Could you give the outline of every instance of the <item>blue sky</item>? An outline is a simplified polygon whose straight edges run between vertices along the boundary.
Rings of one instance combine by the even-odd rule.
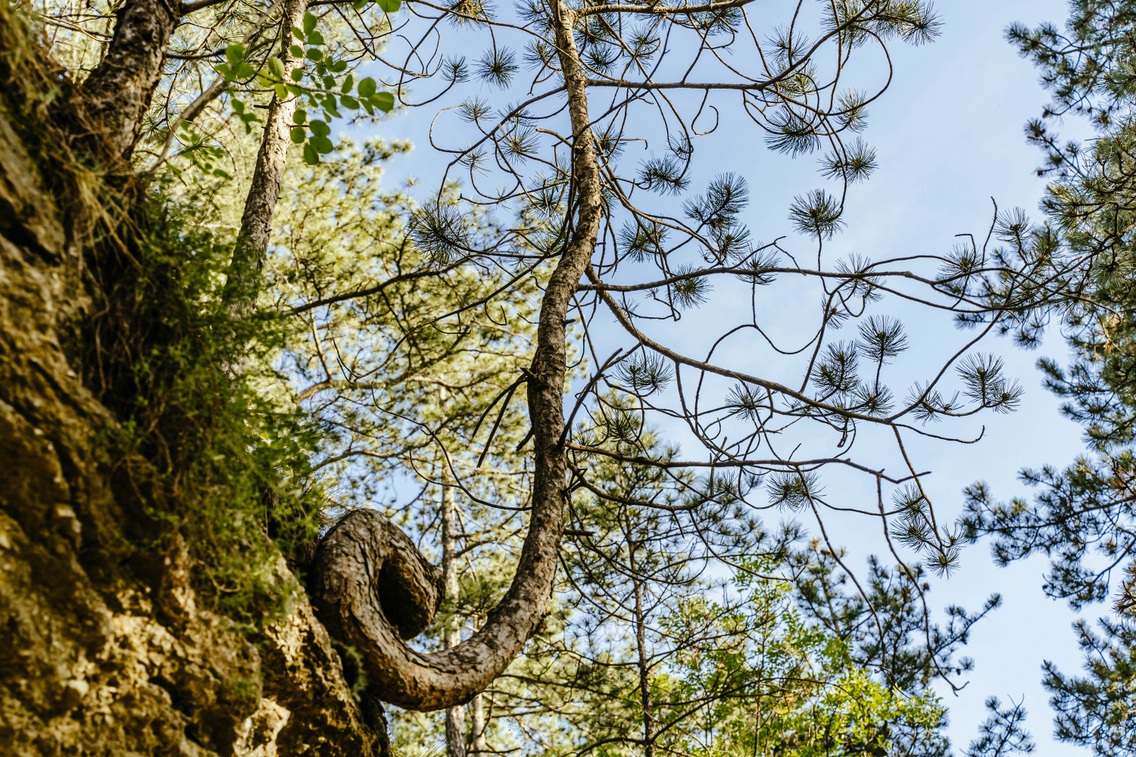
[[[1021,130],[1027,119],[1037,116],[1048,98],[1037,82],[1037,72],[1004,41],[1004,28],[1016,20],[1033,26],[1043,21],[1064,23],[1067,3],[1056,0],[956,0],[938,7],[944,24],[940,40],[923,47],[892,46],[895,77],[889,91],[872,109],[866,138],[877,150],[880,168],[867,183],[854,187],[846,208],[847,230],[832,242],[833,249],[859,252],[875,258],[949,250],[962,232],[984,237],[993,213],[992,197],[1001,208],[1023,207],[1035,218],[1044,183],[1034,174],[1041,154],[1026,143]],[[1077,750],[1051,741],[1051,714],[1040,681],[1042,659],[1054,660],[1068,673],[1081,666],[1071,623],[1075,616],[1040,592],[1044,561],[1035,559],[1006,569],[995,569],[982,543],[964,552],[961,569],[948,580],[936,583],[930,598],[937,607],[954,602],[975,610],[992,591],[1003,594],[1004,607],[977,627],[965,652],[976,666],[961,694],[943,693],[951,712],[950,737],[959,749],[973,739],[987,696],[1025,701],[1040,757],[1075,754]],[[1068,352],[1059,337],[1051,336],[1037,351],[1023,352],[1006,340],[993,340],[982,349],[1004,355],[1010,374],[1020,379],[1026,390],[1021,410],[1009,416],[990,416],[956,431],[963,436],[977,433],[985,422],[984,440],[974,446],[911,443],[914,452],[933,473],[928,480],[940,519],[952,520],[961,508],[963,486],[985,479],[1002,498],[1024,492],[1015,475],[1022,466],[1069,462],[1081,449],[1080,428],[1059,416],[1056,402],[1042,387],[1034,364],[1040,355],[1064,358]],[[788,227],[784,220],[792,196],[816,186],[815,162],[807,158],[794,162],[770,154],[739,131],[724,128],[698,156],[700,176],[708,177],[729,169],[749,177],[756,209],[772,223],[771,231],[754,222],[755,237],[768,238]],[[423,136],[433,112],[418,111],[386,121],[380,131],[387,139],[408,138],[418,143],[414,154],[394,160],[387,174],[392,185],[411,172],[430,185],[439,164]],[[916,376],[920,365],[968,336],[912,310],[906,325],[915,342],[929,345],[912,350],[897,370]],[[861,566],[866,555],[883,549],[877,523],[836,518],[833,540],[848,547]],[[835,483],[847,497],[873,496],[838,478]],[[727,304],[713,302],[703,317],[718,318]],[[1085,132],[1082,126],[1071,121],[1065,130],[1069,135]],[[469,49],[471,60],[481,51]]]
[[[885,100],[875,110],[870,137],[879,150],[881,169],[852,199],[850,213],[865,221],[849,220],[850,243],[893,250],[949,247],[956,233],[985,234],[992,210],[991,197],[1003,208],[1024,207],[1038,221],[1037,204],[1045,185],[1034,173],[1042,155],[1023,138],[1022,127],[1049,99],[1037,82],[1037,72],[1003,40],[1004,29],[1015,20],[1034,26],[1045,20],[1062,24],[1067,14],[1066,2],[1034,0],[1027,2],[1001,0],[995,3],[953,2],[939,6],[944,22],[942,39],[925,48],[898,50],[895,81]],[[1053,741],[1048,697],[1040,685],[1042,659],[1054,660],[1068,673],[1081,667],[1069,610],[1044,596],[1040,587],[1046,561],[1036,558],[1006,569],[995,568],[983,543],[964,552],[960,571],[934,588],[936,600],[974,607],[985,593],[1001,592],[1005,605],[977,627],[965,652],[976,660],[969,684],[958,696],[944,695],[951,708],[951,737],[958,747],[967,744],[984,716],[982,702],[991,695],[1025,701],[1039,757],[1076,754],[1079,750]],[[1001,339],[984,348],[1005,355],[1009,372],[1019,377],[1026,389],[1021,409],[1012,415],[986,418],[986,438],[973,447],[928,451],[935,463],[931,480],[938,509],[948,515],[959,510],[961,488],[976,479],[986,480],[1002,498],[1026,491],[1014,478],[1020,467],[1071,461],[1082,449],[1079,427],[1059,415],[1057,401],[1043,389],[1034,362],[1042,355],[1063,359],[1068,351],[1059,336],[1051,335],[1039,349],[1028,353]],[[1084,126],[1070,121],[1063,131],[1070,135],[1084,132]]]

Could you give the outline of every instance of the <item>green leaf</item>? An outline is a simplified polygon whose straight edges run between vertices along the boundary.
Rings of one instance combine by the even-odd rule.
[[[296,144],[301,144],[305,142],[307,135],[306,131],[301,126],[294,126],[291,130],[290,135],[292,142]]]
[[[244,103],[240,100],[234,98],[231,102],[232,107],[235,113],[239,115],[243,115],[245,111],[245,107]]]
[[[313,31],[309,33],[307,40],[308,44],[313,45],[321,45],[325,43],[324,39],[321,34],[317,31]]]
[[[353,9],[357,11],[362,10],[368,4],[370,0],[356,0],[352,4]]]
[[[325,76],[321,79],[325,89],[330,90],[334,88],[336,84],[334,77],[330,76]]]
[[[305,54],[306,58],[314,62],[320,61],[323,57],[323,52],[316,48],[308,48]]]
[[[337,102],[334,95],[325,95],[322,99],[321,104],[326,113],[333,117],[338,118],[342,116],[337,109]]]
[[[308,92],[304,87],[296,85],[288,84],[286,88],[288,92],[297,97],[302,96]]]
[[[283,81],[285,74],[283,62],[278,58],[269,58],[268,65],[270,72],[275,78],[278,81]]]
[[[303,152],[304,162],[309,165],[315,165],[320,162],[319,155],[310,143],[304,145]]]
[[[319,120],[314,120],[308,125],[315,136],[326,137],[330,134],[330,127],[325,121]]]
[[[400,0],[377,0],[377,3],[382,10],[387,13],[394,13],[400,8]]]
[[[394,97],[392,93],[388,92],[381,92],[374,95],[371,100],[375,107],[384,112],[389,112],[393,109],[394,103]]]
[[[281,100],[286,100],[289,95],[287,88],[282,84],[275,84],[274,89],[276,96]]]
[[[351,91],[354,83],[353,76],[349,74],[344,80],[340,90],[345,94],[349,94]]]
[[[374,110],[372,105],[369,100],[362,100],[361,104],[365,111],[370,115],[374,115]]]
[[[295,38],[301,41],[305,40],[305,34],[300,28],[293,26],[292,29],[292,33]]]
[[[291,79],[295,82],[300,82],[303,78],[303,72],[302,68],[297,68],[292,70],[291,75]]]
[[[289,49],[290,54],[295,58],[299,58],[303,57],[304,50],[301,46],[293,44]]]
[[[250,79],[255,76],[256,70],[248,63],[242,60],[237,66],[236,74],[239,79]]]
[[[303,20],[303,30],[306,35],[311,35],[315,29],[317,22],[317,18],[310,12],[305,12]]]
[[[225,55],[230,65],[236,67],[245,57],[245,49],[244,45],[238,44],[229,44],[225,50]]]
[[[226,81],[234,81],[235,79],[233,72],[227,64],[220,64],[213,67],[214,71],[223,76]]]
[[[347,67],[346,61],[335,61],[329,65],[330,70],[335,73],[342,73]]]
[[[368,77],[359,82],[358,89],[359,97],[368,98],[376,93],[377,86],[374,80]]]
[[[319,154],[326,154],[332,152],[334,148],[333,143],[325,136],[318,136],[314,135],[309,139],[309,143]]]
[[[299,109],[294,112],[293,119],[293,123],[297,125],[301,125],[305,123],[307,118],[307,111],[303,109]]]
[[[355,98],[348,95],[340,95],[340,103],[346,108],[354,110],[359,108],[359,102]]]

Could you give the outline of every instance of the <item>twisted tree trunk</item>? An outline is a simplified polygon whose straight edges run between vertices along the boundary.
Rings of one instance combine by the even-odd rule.
[[[559,1],[554,7],[557,48],[567,92],[572,127],[574,218],[569,238],[545,291],[540,312],[535,353],[528,376],[527,392],[533,440],[533,487],[529,527],[512,584],[483,627],[456,647],[430,654],[420,653],[404,644],[397,633],[405,613],[421,615],[430,600],[430,593],[408,588],[400,590],[398,603],[375,606],[372,600],[382,592],[382,576],[414,573],[405,569],[423,558],[383,539],[397,539],[396,530],[377,513],[364,511],[352,513],[325,537],[317,552],[312,593],[321,619],[332,633],[362,652],[369,683],[380,687],[387,701],[412,710],[437,710],[464,704],[490,684],[510,664],[542,620],[550,601],[563,525],[563,511],[569,495],[563,442],[565,427],[563,404],[566,369],[566,326],[568,307],[594,251],[602,215],[601,177],[591,130],[586,95],[586,79],[574,38],[574,12]],[[411,607],[403,602],[412,597],[420,603]],[[399,567],[386,567],[393,560]]]
[[[408,538],[382,517],[370,512],[352,513],[328,534],[318,551],[314,568],[313,595],[328,630],[363,653],[369,682],[386,700],[412,709],[437,709],[462,705],[487,686],[514,659],[545,615],[552,590],[568,492],[563,405],[566,365],[566,322],[569,305],[594,251],[602,214],[601,178],[591,132],[585,91],[586,79],[574,38],[574,11],[557,0],[553,8],[557,49],[567,93],[572,130],[572,230],[542,300],[535,353],[526,382],[533,443],[533,487],[529,527],[510,588],[478,632],[453,648],[427,656],[410,649],[402,640],[421,631],[433,615],[441,596],[440,573],[419,556]],[[161,75],[171,38],[180,23],[181,6],[169,0],[125,0],[106,54],[73,98],[59,98],[58,114],[71,117],[72,137],[91,146],[86,157],[129,175],[128,163]],[[284,165],[290,102],[274,101],[269,117],[226,295],[246,306],[253,301]],[[288,29],[303,14],[307,0],[288,0],[280,55],[290,68]],[[3,220],[0,231],[35,236],[22,221],[14,226]],[[217,706],[218,718],[227,723],[244,711]],[[69,510],[56,508],[60,528],[71,522]],[[23,170],[5,166],[6,181]],[[106,525],[91,520],[89,532]],[[225,736],[216,736],[215,743],[225,748]],[[81,520],[91,510],[78,507]],[[35,247],[49,250],[54,241]]]

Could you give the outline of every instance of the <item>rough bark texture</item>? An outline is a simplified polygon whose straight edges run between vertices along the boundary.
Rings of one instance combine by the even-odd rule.
[[[282,100],[274,94],[271,101],[234,251],[224,294],[225,299],[239,314],[251,311],[259,291],[259,281],[272,230],[272,220],[283,180],[297,100],[293,97]],[[278,56],[283,64],[286,82],[298,61],[290,52],[293,40],[291,28],[302,27],[308,4],[307,0],[285,0],[280,30],[281,48]]]
[[[88,128],[112,155],[127,159],[136,143],[160,76],[171,36],[179,19],[178,2],[174,0],[128,0],[117,10],[115,31],[104,58],[82,85],[82,99]]]
[[[106,124],[94,131],[109,138],[114,150],[133,141],[148,97],[142,95],[160,63],[164,46],[133,35],[168,23],[168,5],[127,2],[119,16],[139,26],[114,38],[124,46],[138,45],[142,59],[133,66],[111,54],[84,90],[59,92],[60,80],[44,67],[7,3],[0,3],[0,633],[0,753],[6,755],[309,755],[389,755],[383,724],[365,724],[342,673],[338,654],[300,592],[283,620],[266,628],[257,645],[222,618],[204,609],[190,583],[189,551],[176,537],[155,538],[157,524],[148,514],[167,506],[158,487],[136,486],[146,479],[147,461],[112,446],[116,418],[80,380],[73,340],[61,337],[91,310],[86,303],[99,298],[97,278],[82,273],[98,256],[84,247],[98,209],[90,205],[93,197],[108,196],[89,173],[70,175],[59,156],[86,142],[73,128],[99,127],[89,116],[102,113]],[[86,118],[43,121],[43,98],[54,93],[53,114],[86,113]],[[277,567],[277,581],[290,580],[282,561]]]

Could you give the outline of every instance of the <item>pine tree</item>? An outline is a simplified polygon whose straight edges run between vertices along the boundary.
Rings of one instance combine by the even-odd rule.
[[[946,754],[945,709],[928,685],[941,676],[965,671],[967,662],[952,659],[974,623],[997,603],[974,615],[952,607],[947,628],[931,624],[922,610],[919,569],[906,566],[889,571],[873,561],[864,597],[853,591],[838,559],[815,544],[804,547],[799,526],[769,534],[729,490],[718,490],[685,471],[671,475],[656,465],[620,463],[598,456],[588,462],[595,490],[580,490],[574,495],[562,557],[564,572],[553,609],[522,655],[485,693],[491,705],[487,744],[492,750],[547,755],[745,754],[775,751],[789,755]],[[650,428],[627,433],[640,423],[627,400],[610,394],[603,397],[603,409],[577,430],[578,438],[623,437],[617,448],[631,454],[630,437],[645,443],[656,460],[676,455]],[[395,741],[412,756],[441,738],[437,728],[401,718]],[[772,579],[787,566],[798,581]],[[701,500],[692,499],[691,488],[704,492]]]
[[[242,215],[222,268],[192,253],[165,269],[194,272],[192,283],[173,277],[145,282],[202,310],[228,317],[223,327],[193,331],[223,345],[225,376],[209,374],[224,389],[249,377],[248,362],[266,299],[312,334],[281,349],[280,384],[298,377],[341,456],[380,460],[379,466],[342,467],[339,480],[371,482],[395,461],[433,494],[459,483],[470,500],[503,495],[495,506],[528,513],[513,578],[479,629],[455,647],[421,653],[404,640],[427,626],[441,596],[441,575],[399,526],[373,509],[353,509],[323,536],[307,584],[324,626],[346,647],[355,648],[367,680],[387,701],[422,710],[453,708],[485,688],[506,668],[544,621],[555,582],[567,509],[578,490],[611,500],[589,474],[596,460],[654,468],[677,488],[674,495],[710,518],[720,505],[770,495],[766,505],[820,514],[829,506],[817,470],[830,463],[860,471],[884,489],[896,489],[905,539],[942,572],[954,562],[960,535],[938,525],[902,443],[930,419],[1013,409],[1018,391],[992,356],[949,357],[901,400],[887,381],[889,364],[908,344],[903,326],[882,311],[885,291],[968,317],[1023,312],[1050,291],[1034,286],[1043,258],[987,261],[973,246],[914,271],[906,258],[880,261],[833,254],[847,193],[876,168],[875,152],[861,139],[869,106],[888,87],[885,75],[867,92],[857,65],[867,51],[934,39],[939,20],[922,0],[855,0],[790,4],[779,19],[749,0],[674,5],[544,1],[502,11],[475,0],[441,7],[388,0],[325,3],[125,0],[121,5],[49,5],[32,20],[78,68],[42,76],[43,90],[29,100],[3,90],[0,116],[17,113],[30,133],[44,112],[53,143],[33,151],[44,163],[63,153],[132,212],[148,176],[176,156],[209,178],[227,182],[231,133],[259,135],[251,192],[240,187]],[[378,260],[341,259],[323,207],[305,205],[306,224],[284,224],[278,192],[287,177],[310,180],[313,203],[342,192],[359,203],[369,196],[348,175],[301,173],[333,153],[332,126],[350,112],[372,116],[420,94],[444,104],[460,126],[437,132],[454,162],[402,235],[382,214],[343,224],[345,233],[373,232]],[[763,244],[746,226],[750,179],[699,165],[700,146],[728,131],[731,139],[793,157],[820,155],[823,186],[788,200]],[[104,325],[107,312],[140,321],[141,257],[154,253],[132,226],[96,234],[120,247],[81,249],[60,280],[81,280],[101,306],[70,314],[76,334]],[[95,351],[95,365],[122,369],[96,391],[116,423],[154,429],[129,413],[153,398],[130,384],[135,369],[153,372],[161,389],[177,372],[132,351],[148,345],[116,332]],[[750,299],[751,315],[705,335],[706,357],[686,355],[663,338],[711,298],[714,285]],[[226,446],[238,461],[284,446],[283,467],[314,475],[335,470],[336,455],[303,459],[318,443],[300,444],[282,423],[272,439]],[[508,499],[516,491],[478,470],[503,423],[521,439],[512,449],[526,478],[521,505]],[[803,344],[779,344],[767,331],[757,304],[774,299],[786,306],[808,301],[813,322]],[[679,419],[700,446],[692,459],[660,459],[635,417]],[[609,417],[603,435],[575,435],[575,420],[603,415],[608,390],[620,391],[633,410]],[[894,440],[909,470],[893,477],[860,439],[875,432]],[[227,406],[223,392],[161,420],[170,425]],[[180,471],[159,433],[147,451],[179,481]],[[966,283],[993,270],[1001,287],[972,296]],[[468,36],[484,51],[475,63],[453,54]],[[379,63],[390,87],[363,76],[356,64]],[[501,87],[500,103],[463,90],[472,77],[480,89]],[[270,250],[270,227],[283,240],[310,238],[307,245]],[[584,355],[592,362],[582,386],[570,387],[572,372]],[[261,522],[235,507],[231,521],[251,530]],[[508,341],[532,331],[536,342],[526,354]],[[13,238],[26,248],[39,232],[20,227]],[[618,345],[596,338],[614,324],[622,333]],[[282,269],[273,289],[264,287],[273,259]],[[528,427],[508,415],[526,399]],[[420,513],[437,512],[438,496],[424,496]],[[164,240],[176,252],[186,237],[179,229]],[[238,540],[227,542],[226,559],[242,558]],[[83,240],[88,229],[68,227],[62,238]],[[726,365],[725,352],[760,360]],[[216,254],[225,232],[199,247]],[[347,347],[329,358],[327,343]],[[769,366],[788,355],[784,372]]]
[[[1027,137],[1044,151],[1046,160],[1039,174],[1052,178],[1043,203],[1047,226],[1032,228],[1022,219],[1016,230],[1022,248],[1049,260],[1052,280],[1063,280],[1067,298],[1058,311],[1073,356],[1067,367],[1050,358],[1039,361],[1048,388],[1064,400],[1063,412],[1083,426],[1087,452],[1065,468],[1050,465],[1020,472],[1022,480],[1037,491],[1032,501],[1023,497],[1000,503],[981,482],[968,489],[968,514],[963,522],[972,537],[992,536],[995,560],[1003,564],[1043,551],[1052,561],[1044,582],[1046,593],[1079,609],[1111,598],[1117,615],[1100,621],[1100,633],[1081,621],[1076,626],[1086,661],[1083,676],[1068,675],[1046,662],[1044,685],[1053,693],[1057,738],[1090,748],[1100,755],[1128,755],[1136,748],[1136,678],[1133,674],[1133,609],[1136,605],[1136,510],[1133,506],[1132,483],[1136,468],[1133,442],[1136,437],[1136,267],[1134,223],[1136,125],[1133,121],[1132,63],[1136,4],[1125,2],[1073,2],[1066,28],[1012,26],[1007,36],[1039,69],[1054,98],[1041,117],[1027,126]],[[1064,142],[1052,131],[1057,118],[1077,114],[1091,124],[1097,133],[1088,143]],[[1024,311],[1017,324],[1020,338],[1029,345],[1051,317],[1051,311]]]

